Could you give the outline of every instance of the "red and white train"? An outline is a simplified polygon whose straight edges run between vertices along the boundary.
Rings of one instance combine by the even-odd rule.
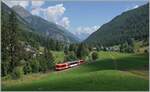
[[[62,70],[67,69],[72,67],[77,66],[84,63],[84,61],[82,60],[75,60],[77,61],[72,61],[58,64],[55,65],[55,69],[59,71],[60,70]]]

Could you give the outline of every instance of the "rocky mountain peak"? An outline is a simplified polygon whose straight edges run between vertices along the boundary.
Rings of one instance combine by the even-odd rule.
[[[31,13],[21,6],[20,5],[16,5],[11,8],[18,13],[21,17],[25,18],[26,17],[31,16]]]

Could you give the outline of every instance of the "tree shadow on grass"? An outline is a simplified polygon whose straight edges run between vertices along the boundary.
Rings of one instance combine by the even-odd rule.
[[[73,69],[70,71],[69,72],[77,72],[79,73],[92,72],[102,70],[117,70],[115,69],[120,70],[136,70],[140,69],[147,70],[149,69],[149,58],[146,56],[147,57],[143,56],[134,55],[132,56],[126,57],[116,58],[115,60],[111,59],[104,59],[98,60],[95,62],[87,63],[82,65],[76,69],[75,70]]]

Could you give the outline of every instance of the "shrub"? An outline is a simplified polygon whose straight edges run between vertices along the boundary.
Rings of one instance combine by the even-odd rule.
[[[66,61],[72,61],[77,59],[77,58],[74,52],[72,51],[67,54],[69,55],[66,55],[65,60]]]
[[[4,77],[2,77],[2,80],[6,80],[11,79],[11,75],[9,74],[8,74]]]
[[[47,67],[49,69],[53,69],[53,68],[55,64],[54,61],[55,63],[55,59],[51,51],[49,51],[48,54],[47,59],[46,57]]]
[[[144,53],[148,53],[150,52],[146,49],[145,48]]]
[[[89,54],[89,50],[86,44],[81,43],[78,47],[77,49],[76,56],[77,54],[77,58],[81,59],[85,59]]]
[[[98,59],[98,53],[97,52],[93,52],[92,55],[92,59],[94,60]]]
[[[35,73],[39,72],[40,64],[39,66],[39,61],[35,60],[37,59],[33,59],[32,58],[31,63],[32,72]]]
[[[39,65],[39,71],[43,72],[47,72],[46,71],[48,68],[47,61],[44,56],[40,56],[38,57]]]
[[[12,74],[11,75],[13,79],[17,79],[22,77],[24,73],[23,71],[23,67],[22,66],[18,66],[14,68]]]
[[[48,68],[47,62],[44,58],[40,63],[40,72],[41,70],[44,74],[46,72]]]
[[[27,62],[23,68],[24,73],[27,74],[32,72],[32,69],[29,62]]]

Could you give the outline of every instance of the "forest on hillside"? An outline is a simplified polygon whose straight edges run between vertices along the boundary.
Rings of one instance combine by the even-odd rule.
[[[134,9],[124,12],[121,14],[112,19],[111,21],[103,25],[95,32],[90,35],[84,42],[95,46],[100,48],[104,46],[105,47],[111,47],[115,45],[121,46],[119,47],[121,48],[125,48],[128,44],[129,46],[129,48],[135,48],[133,47],[133,43],[135,43],[141,41],[144,43],[140,45],[147,46],[148,46],[149,32],[149,3],[146,4],[135,9]]]

